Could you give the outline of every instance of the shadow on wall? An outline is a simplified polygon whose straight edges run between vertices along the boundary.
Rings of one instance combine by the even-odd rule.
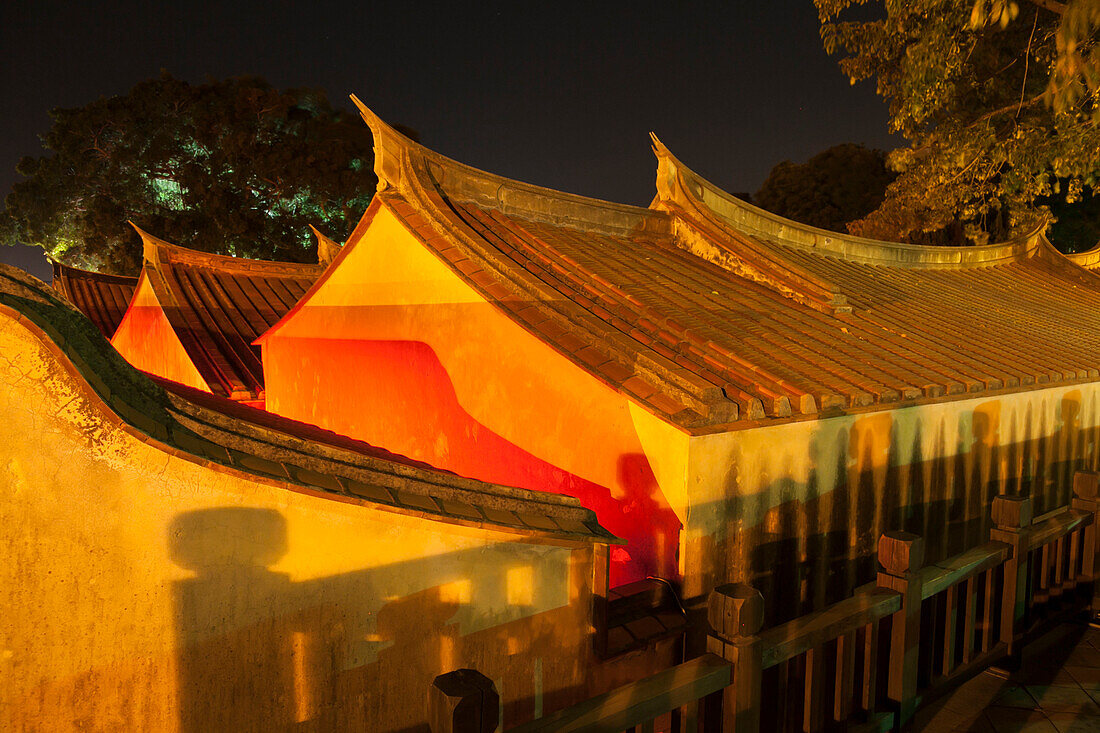
[[[1072,475],[1078,469],[1096,469],[1099,428],[1081,429],[1082,394],[1076,390],[1065,394],[1055,410],[1056,422],[1048,427],[1028,403],[1021,413],[1004,419],[1001,401],[984,402],[967,415],[959,431],[949,431],[943,417],[930,431],[917,420],[904,432],[890,413],[872,414],[828,433],[818,431],[810,442],[810,471],[804,483],[785,476],[769,482],[763,490],[741,494],[740,484],[752,482],[732,468],[726,480],[728,499],[692,508],[704,526],[687,548],[687,572],[699,576],[689,595],[700,598],[717,584],[734,581],[748,582],[763,592],[767,626],[781,623],[848,597],[860,585],[875,580],[877,539],[884,531],[902,529],[925,537],[927,564],[988,542],[993,496],[1004,494],[1032,497],[1037,515],[1070,503]],[[950,434],[965,436],[949,442]]]
[[[536,710],[569,705],[585,697],[584,677],[588,665],[591,551],[515,544],[465,550],[299,582],[270,568],[290,552],[286,519],[279,511],[257,508],[214,508],[178,514],[170,526],[169,547],[173,561],[196,575],[173,585],[178,656],[178,700],[181,731],[374,730],[425,731],[427,689],[436,674],[472,665],[494,679],[505,703],[502,715],[512,723],[532,718]]]
[[[573,496],[596,513],[602,526],[629,543],[612,551],[611,583],[614,587],[653,575],[672,578],[677,574],[680,521],[660,491],[647,457],[642,452],[608,456],[605,445],[579,445],[569,448],[610,466],[615,472],[617,486],[603,486],[562,469],[528,451],[480,423],[461,405],[450,375],[430,344],[418,341],[309,339],[295,339],[294,379],[280,388],[294,397],[283,396],[279,412],[373,444],[463,476],[506,485]],[[547,404],[547,424],[516,426],[519,433],[557,429],[571,437],[556,404]],[[308,375],[320,385],[342,384],[337,402],[327,402],[318,396],[332,393],[331,386],[312,387],[304,375]],[[546,400],[534,389],[531,394],[513,395],[509,399]],[[346,374],[370,374],[370,379],[347,380]],[[583,416],[584,421],[601,420],[600,415]]]

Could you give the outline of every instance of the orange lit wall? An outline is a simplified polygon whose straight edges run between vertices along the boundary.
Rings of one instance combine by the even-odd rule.
[[[509,727],[587,696],[591,668],[591,545],[542,544],[527,536],[403,515],[287,488],[186,454],[128,431],[45,338],[0,306],[0,463],[0,694],[0,731],[39,731],[378,731],[427,729],[427,692],[435,674],[472,666],[496,681],[504,706],[504,724]],[[640,664],[668,661],[636,657],[622,664],[639,676],[650,672]],[[112,381],[114,395],[127,395]]]
[[[611,583],[617,585],[653,574],[674,578],[680,522],[665,489],[682,495],[684,469],[674,455],[686,449],[687,438],[669,426],[661,438],[643,442],[642,433],[660,432],[656,419],[632,409],[626,399],[542,343],[489,304],[428,252],[383,206],[315,289],[284,322],[264,338],[263,350],[268,410],[349,435],[463,475],[498,483],[573,495],[596,512],[604,527],[628,541],[627,547],[612,549]]]
[[[145,275],[143,273],[127,312],[110,342],[129,363],[139,369],[194,388],[209,392],[209,388],[181,344]]]

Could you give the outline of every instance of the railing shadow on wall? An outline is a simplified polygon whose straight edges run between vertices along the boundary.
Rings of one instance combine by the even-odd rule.
[[[912,720],[916,710],[989,666],[1017,664],[1024,645],[1062,620],[1098,611],[1094,598],[1100,514],[1100,473],[1076,472],[1070,504],[1033,518],[1030,497],[994,496],[988,543],[926,566],[922,537],[903,531],[889,531],[878,539],[878,580],[858,588],[850,598],[763,631],[765,597],[748,584],[734,583],[716,587],[709,596],[707,654],[526,724],[508,729],[508,733],[652,731],[745,733],[830,730],[875,731],[900,730]],[[464,731],[493,732],[497,718],[493,685],[475,670],[459,670],[437,677],[429,692],[432,731],[438,733]]]
[[[685,522],[682,598],[686,607],[705,606],[709,590],[733,579],[755,585],[766,598],[765,621],[769,628],[849,597],[855,588],[876,577],[875,555],[878,537],[889,530],[904,530],[923,536],[926,559],[937,562],[988,541],[992,522],[990,507],[996,495],[1031,496],[1036,515],[1069,503],[1073,471],[1097,468],[1098,429],[1081,427],[1083,413],[1089,426],[1100,409],[1096,400],[1075,390],[1037,406],[1013,407],[991,399],[956,417],[940,416],[928,420],[878,413],[812,429],[807,444],[779,442],[766,462],[729,461],[729,475],[714,498],[694,500]],[[702,642],[693,638],[688,648],[699,649]]]
[[[244,730],[384,730],[396,733],[428,733],[425,698],[402,702],[407,689],[424,689],[438,672],[469,662],[508,686],[504,719],[529,719],[537,709],[533,698],[538,684],[548,709],[565,706],[585,696],[553,654],[564,646],[583,649],[588,642],[576,619],[585,617],[569,599],[579,589],[570,584],[591,571],[580,562],[582,554],[565,556],[533,544],[467,548],[397,560],[377,559],[377,566],[296,579],[278,569],[281,558],[308,550],[291,546],[287,517],[280,510],[244,506],[204,508],[175,515],[168,531],[168,545],[174,563],[191,574],[172,582],[179,728],[182,733]],[[536,658],[543,658],[546,680],[536,679],[531,669]],[[509,569],[521,568],[518,587],[512,590]],[[502,654],[511,642],[523,650],[523,654]],[[496,613],[491,622],[481,619],[488,609]]]

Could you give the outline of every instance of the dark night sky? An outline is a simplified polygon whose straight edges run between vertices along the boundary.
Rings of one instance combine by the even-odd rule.
[[[786,159],[799,161],[840,142],[859,142],[884,149],[896,145],[887,134],[885,108],[868,84],[852,87],[821,47],[812,0],[772,0],[681,3],[454,3],[441,10],[405,3],[272,2],[166,3],[147,2],[63,3],[38,0],[5,4],[0,13],[0,89],[8,107],[0,119],[0,197],[19,179],[13,168],[21,156],[41,154],[37,136],[49,127],[49,108],[79,106],[100,96],[120,94],[163,69],[190,81],[244,74],[262,75],[277,87],[307,86],[324,88],[333,102],[352,108],[346,97],[353,92],[385,119],[417,128],[425,145],[464,163],[532,183],[621,202],[646,205],[652,197],[655,165],[646,134],[652,129],[687,164],[729,191],[756,191],[774,164]],[[14,262],[48,278],[39,251],[0,248],[0,261]]]

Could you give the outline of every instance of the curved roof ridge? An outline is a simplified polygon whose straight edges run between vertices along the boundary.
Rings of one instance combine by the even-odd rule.
[[[52,262],[55,282],[59,277],[77,277],[81,278],[121,284],[136,284],[139,277],[135,276],[121,275],[87,270],[67,265],[57,261]]]
[[[151,234],[142,229],[132,221],[128,221],[141,237],[143,241],[143,256],[146,261],[156,266],[163,264],[180,264],[229,271],[259,274],[286,275],[300,277],[320,273],[323,268],[320,264],[285,262],[250,259],[199,251],[170,243]]]
[[[343,247],[342,243],[337,242],[323,233],[316,227],[311,224],[310,228],[317,240],[318,264],[326,268],[337,256]]]
[[[652,132],[653,151],[658,159],[657,194],[653,205],[670,204],[699,211],[720,224],[779,244],[842,259],[870,264],[912,268],[936,268],[955,269],[985,266],[1017,261],[1033,255],[1040,246],[1039,236],[1046,226],[1045,220],[1028,233],[1004,242],[980,246],[954,247],[919,245],[870,239],[818,228],[788,219],[738,199],[685,166]]]
[[[374,135],[375,167],[379,192],[392,187],[403,193],[409,185],[410,167],[424,170],[440,190],[452,199],[500,211],[511,216],[615,234],[643,230],[668,231],[670,226],[667,215],[656,210],[572,194],[511,179],[466,165],[435,152],[406,137],[386,123],[355,96],[350,96]]]
[[[1064,254],[1064,257],[1075,264],[1085,269],[1092,270],[1100,268],[1100,241],[1095,246],[1087,250],[1081,252],[1069,254]]]

